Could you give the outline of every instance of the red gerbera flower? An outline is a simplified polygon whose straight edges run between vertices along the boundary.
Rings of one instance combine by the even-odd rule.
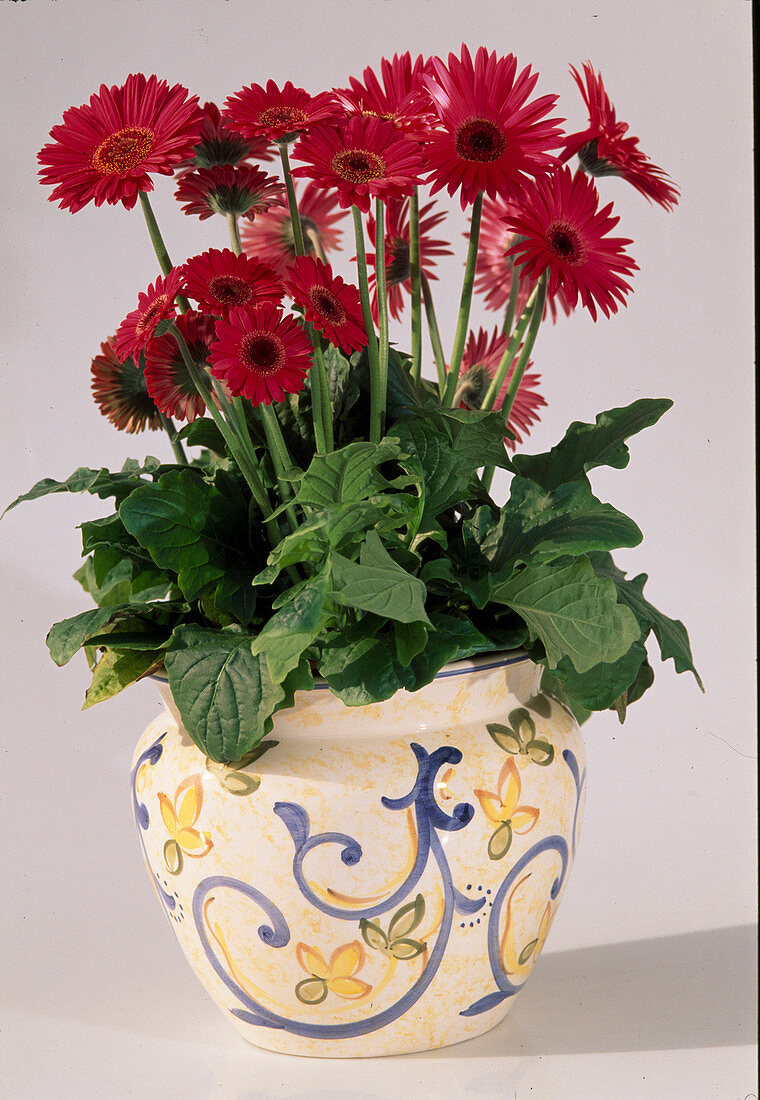
[[[548,294],[552,296],[562,289],[570,306],[575,307],[579,298],[596,321],[595,302],[606,316],[618,311],[618,303],[625,304],[625,296],[632,288],[624,279],[639,267],[623,250],[631,240],[606,236],[618,224],[619,218],[610,216],[612,202],[598,211],[598,195],[592,180],[580,173],[573,177],[566,167],[551,175],[526,186],[517,210],[506,218],[510,227],[521,239],[508,252],[522,268],[521,274],[535,282],[544,271],[549,271]]]
[[[385,255],[387,296],[390,315],[398,321],[403,309],[403,291],[411,295],[410,268],[410,244],[409,199],[389,201],[386,205],[385,224]],[[428,234],[444,220],[445,212],[432,213],[435,204],[431,202],[421,207],[419,212],[420,268],[430,281],[438,278],[433,272],[436,257],[452,254],[445,240],[432,238]],[[372,292],[371,307],[373,316],[377,321],[376,256],[375,251],[368,251],[369,285]],[[374,215],[370,212],[368,226],[370,240],[374,240],[376,225]]]
[[[276,177],[268,175],[259,168],[248,165],[227,165],[186,172],[180,178],[174,197],[183,204],[182,211],[189,215],[196,215],[203,220],[214,214],[242,216],[252,220],[260,213],[281,202],[284,194],[283,186]]]
[[[513,204],[505,200],[493,200],[486,198],[483,203],[474,289],[485,295],[485,303],[489,309],[497,311],[505,308],[511,292],[514,264],[507,252],[518,240],[505,223],[505,218],[516,209]],[[521,279],[519,283],[514,315],[515,321],[519,318],[526,305],[533,286],[529,279]],[[561,287],[554,298],[547,299],[544,316],[548,309],[555,323],[558,315],[557,304],[569,316],[571,311]]]
[[[299,213],[306,252],[324,261],[327,253],[339,249],[341,244],[341,231],[336,227],[346,216],[344,211],[339,208],[337,195],[323,190],[310,180],[300,195],[297,191]],[[283,204],[258,216],[252,224],[244,224],[241,229],[241,237],[244,250],[250,255],[258,257],[266,262],[281,276],[295,257],[292,228],[287,205]]]
[[[149,394],[143,372],[130,355],[122,359],[117,357],[113,348],[112,337],[101,344],[101,354],[93,359],[91,365],[91,387],[94,399],[101,412],[117,429],[132,433],[140,432],[145,429],[156,430],[162,427],[161,417],[153,399]]]
[[[165,334],[152,340],[146,349],[144,377],[147,389],[159,410],[168,416],[191,422],[205,413],[206,405],[193,382],[176,341],[171,335]],[[206,371],[209,348],[214,336],[214,319],[191,310],[177,318],[176,325],[184,339],[193,360],[202,372]]]
[[[308,338],[295,320],[270,303],[266,303],[251,309],[238,309],[231,312],[228,321],[218,321],[216,328],[216,338],[211,347],[212,374],[225,382],[233,396],[243,395],[255,405],[282,400],[285,393],[298,393],[303,387],[305,376],[311,366],[311,348]]]
[[[586,83],[572,65],[571,71],[584,99],[589,115],[589,126],[584,130],[566,139],[564,152],[561,158],[564,162],[577,152],[582,167],[591,175],[620,175],[649,199],[670,210],[677,203],[679,192],[668,175],[650,160],[638,147],[639,139],[633,136],[625,136],[629,128],[628,124],[617,121],[615,110],[606,92],[600,74],[596,74],[588,60],[583,66]]]
[[[353,77],[349,78],[350,88],[334,90],[348,111],[379,117],[390,122],[398,129],[412,136],[426,133],[435,120],[428,96],[423,92],[419,78],[430,66],[420,54],[413,62],[408,51],[400,56],[394,54],[392,60],[382,59],[380,68],[382,84],[372,68],[368,67],[362,72],[363,83]]]
[[[141,292],[138,296],[138,308],[128,314],[120,326],[113,341],[114,351],[118,357],[125,358],[130,355],[134,356],[149,343],[160,321],[176,317],[175,298],[183,289],[183,276],[181,268],[172,268],[164,281],[160,275],[155,283],[149,286],[147,292]]]
[[[198,302],[201,310],[227,319],[231,309],[242,307],[250,307],[267,302],[275,304],[281,300],[283,293],[282,285],[272,269],[256,259],[242,255],[238,256],[229,249],[211,249],[186,261],[183,269],[187,296]]]
[[[367,212],[372,198],[388,199],[409,196],[420,179],[423,164],[419,146],[412,140],[403,136],[389,123],[379,118],[354,116],[341,126],[322,128],[304,137],[294,148],[293,156],[308,163],[293,170],[293,175],[313,178],[323,187],[337,189],[339,204],[345,208],[354,205]]]
[[[460,367],[460,398],[462,406],[475,409],[480,407],[500,363],[507,345],[507,335],[495,328],[490,337],[485,329],[480,328],[477,334],[470,331]],[[537,390],[540,375],[530,372],[531,360],[522,377],[508,419],[508,426],[515,436],[514,441],[508,437],[504,440],[508,448],[514,450],[517,443],[522,443],[521,431],[527,436],[531,427],[539,418],[538,409],[546,405],[546,401]],[[505,380],[494,402],[494,410],[502,407],[515,365],[516,358],[510,366]]]
[[[365,346],[369,341],[363,325],[359,288],[345,282],[340,276],[333,275],[331,266],[309,256],[296,258],[288,270],[285,286],[295,303],[304,309],[306,320],[323,333],[328,340],[348,354]]]
[[[230,129],[226,122],[222,117],[218,106],[212,102],[206,102],[203,107],[203,118],[200,134],[200,139],[191,156],[179,166],[184,169],[210,168],[225,165],[235,165],[252,159],[260,161],[269,161],[273,159],[274,154],[270,144],[265,138],[245,138],[240,134]]]
[[[264,137],[271,141],[291,140],[298,134],[316,122],[323,122],[334,117],[340,109],[332,93],[327,92],[312,96],[303,89],[295,87],[289,80],[281,89],[270,79],[265,88],[255,83],[228,97],[224,105],[224,116],[230,128],[249,138]]]
[[[75,213],[92,200],[96,205],[121,203],[128,209],[134,207],[139,192],[153,190],[150,173],[171,174],[177,165],[191,154],[199,136],[202,116],[196,96],[188,97],[188,90],[180,85],[171,86],[154,76],[129,75],[123,86],[102,86],[87,104],[65,111],[61,124],[53,127],[50,133],[53,143],[44,146],[38,155],[41,182],[56,185],[49,198]]]
[[[429,135],[426,154],[433,168],[430,178],[433,193],[445,187],[451,196],[460,188],[462,208],[473,202],[480,190],[493,198],[514,195],[530,176],[543,173],[557,165],[557,159],[546,151],[561,144],[560,119],[543,117],[556,105],[557,96],[549,95],[527,102],[539,77],[527,67],[517,74],[517,60],[511,53],[503,58],[479,48],[473,61],[467,48],[463,44],[460,59],[449,53],[448,68],[439,57],[432,60],[432,74],[420,77],[432,100],[441,125]]]

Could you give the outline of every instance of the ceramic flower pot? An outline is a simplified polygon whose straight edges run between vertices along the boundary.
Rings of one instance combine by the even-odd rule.
[[[259,757],[237,771],[209,762],[184,733],[165,683],[161,688],[168,709],[143,733],[131,773],[134,811],[147,864],[178,940],[203,985],[245,1038],[267,1049],[313,1056],[370,1056],[426,1050],[462,1041],[489,1030],[506,1015],[539,956],[561,897],[575,850],[582,812],[585,772],[582,738],[575,720],[556,700],[539,692],[541,668],[515,653],[456,662],[443,669],[432,683],[414,694],[401,692],[385,703],[349,709],[320,682],[312,692],[299,693],[294,709],[280,713]]]

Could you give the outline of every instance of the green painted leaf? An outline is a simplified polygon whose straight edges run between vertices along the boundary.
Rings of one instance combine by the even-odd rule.
[[[407,623],[419,622],[431,625],[424,608],[426,589],[424,583],[398,565],[385,548],[376,532],[370,530],[361,549],[359,564],[337,554],[331,555],[332,581],[331,597],[342,605],[371,612],[385,618]]]
[[[400,907],[391,919],[388,930],[388,936],[391,941],[409,936],[411,932],[418,927],[424,917],[426,905],[422,894],[417,894],[414,900]]]
[[[390,954],[395,958],[401,961],[409,961],[420,955],[425,949],[425,944],[417,940],[405,938],[394,939],[390,946]]]
[[[504,857],[512,844],[513,832],[510,821],[503,821],[490,837],[488,845],[488,854],[490,859],[496,861]]]
[[[534,951],[538,942],[537,938],[529,942],[522,950],[518,958],[518,964],[522,966],[527,963]]]
[[[601,662],[612,662],[621,657],[640,636],[640,627],[630,609],[617,603],[617,591],[611,579],[596,576],[587,557],[581,557],[564,566],[541,565],[529,566],[494,588],[493,597],[495,601],[506,604],[521,616],[527,624],[531,639],[538,639],[544,647],[549,668],[554,669],[563,657],[569,658],[578,672],[584,672]]]
[[[248,633],[208,630],[194,624],[175,628],[171,648],[165,653],[165,664],[173,697],[188,733],[195,743],[213,760],[224,763],[235,762],[252,750],[271,729],[271,717],[284,693],[282,685],[272,681],[264,659],[251,653],[252,636]]]
[[[547,766],[551,764],[554,758],[554,746],[544,739],[532,739],[525,745],[525,753],[531,761],[541,766]]]
[[[318,635],[320,631],[328,588],[329,572],[325,569],[299,587],[293,599],[274,613],[252,644],[252,653],[256,655],[263,654],[266,659],[272,681],[279,682],[299,663],[302,654]]]
[[[519,736],[510,728],[498,723],[488,723],[486,728],[494,741],[501,749],[513,755],[520,753],[522,746]]]
[[[328,992],[328,988],[326,983],[322,978],[312,977],[303,980],[298,983],[295,988],[295,992],[296,996],[301,1003],[309,1005],[315,1005],[321,1003],[326,999]]]
[[[389,945],[388,937],[379,925],[365,918],[361,918],[359,924],[360,932],[364,940],[371,949],[382,951],[386,951]]]
[[[575,422],[570,425],[562,441],[548,452],[536,455],[515,455],[512,460],[513,468],[522,476],[536,482],[547,490],[555,489],[564,483],[579,480],[588,470],[603,465],[623,469],[628,463],[630,455],[624,440],[653,424],[673,405],[669,399],[641,399],[626,407],[611,409],[598,415],[594,424]]]

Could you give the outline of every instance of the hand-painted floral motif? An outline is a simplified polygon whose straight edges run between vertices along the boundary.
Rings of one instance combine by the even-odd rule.
[[[520,706],[509,713],[509,725],[494,723],[487,724],[488,732],[496,744],[506,752],[514,755],[518,754],[542,766],[548,766],[554,760],[554,748],[545,738],[537,737],[535,722],[529,710]]]
[[[514,833],[521,834],[528,833],[537,823],[539,816],[539,810],[536,806],[519,805],[522,784],[518,768],[513,757],[509,757],[502,768],[498,778],[498,793],[477,789],[473,792],[478,799],[485,815],[496,827],[489,841],[488,852],[491,860],[499,860],[506,854],[511,845]]]
[[[501,940],[500,955],[503,968],[508,977],[522,981],[527,977],[541,952],[549,932],[556,909],[552,905],[551,900],[547,901],[542,913],[536,936],[521,945],[518,941],[512,907],[521,888],[531,876],[529,872],[516,883],[507,899],[505,929]]]
[[[372,986],[355,976],[362,967],[366,957],[363,943],[355,940],[335,948],[327,962],[320,949],[300,942],[296,945],[296,956],[300,965],[310,976],[297,984],[295,990],[298,999],[302,1004],[317,1005],[324,1001],[330,991],[345,999],[353,999],[371,991]]]
[[[173,874],[178,874],[182,871],[185,855],[194,858],[200,858],[208,853],[214,845],[208,832],[202,832],[194,827],[202,809],[203,795],[200,775],[193,775],[184,780],[177,788],[173,801],[163,792],[158,792],[158,797],[162,819],[170,838],[164,845],[163,854],[167,869]]]
[[[397,960],[410,960],[422,954],[426,947],[426,943],[410,937],[410,933],[418,927],[425,913],[425,899],[419,893],[413,901],[401,907],[391,919],[386,933],[378,923],[364,918],[360,922],[361,935],[369,947]]]

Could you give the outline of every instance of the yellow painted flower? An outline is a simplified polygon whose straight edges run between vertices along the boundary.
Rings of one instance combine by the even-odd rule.
[[[356,998],[370,991],[372,986],[355,976],[365,962],[365,951],[361,941],[355,940],[334,949],[328,963],[319,949],[300,942],[296,945],[296,956],[300,965],[310,976],[297,984],[295,991],[297,998],[304,1004],[316,1005],[324,1001],[329,991],[345,999]]]
[[[529,872],[513,888],[507,903],[505,928],[501,944],[501,959],[505,972],[511,977],[526,978],[541,952],[549,932],[555,911],[552,907],[551,900],[547,901],[540,919],[537,935],[521,946],[517,944],[512,911],[512,906],[520,887],[531,877]]]
[[[164,858],[166,866],[170,873],[177,874],[182,870],[185,855],[194,858],[200,858],[208,853],[213,846],[209,832],[200,831],[194,827],[202,810],[203,796],[200,774],[186,778],[177,788],[173,801],[163,792],[158,793],[161,816],[170,838],[164,845]]]
[[[488,852],[492,860],[501,859],[509,849],[514,833],[524,834],[530,831],[538,821],[540,810],[536,807],[518,804],[521,796],[521,780],[519,770],[513,758],[509,757],[502,768],[498,780],[498,793],[478,789],[474,791],[486,816],[496,827],[489,841]]]

